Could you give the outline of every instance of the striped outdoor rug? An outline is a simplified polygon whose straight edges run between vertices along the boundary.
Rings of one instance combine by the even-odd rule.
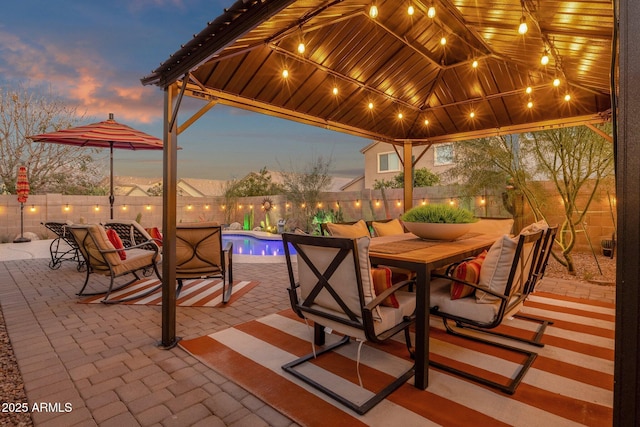
[[[219,307],[231,304],[260,283],[257,281],[235,281],[233,284],[231,297],[227,304],[222,304],[222,281],[219,279],[198,279],[196,280],[184,280],[184,284],[176,303],[177,306],[188,307]],[[155,277],[138,281],[124,288],[112,293],[109,297],[109,301],[115,301],[144,294],[147,290],[156,286],[160,283]],[[122,302],[121,304],[144,305],[161,305],[162,301],[161,294],[161,288],[149,295],[129,301]],[[98,295],[79,301],[82,303],[99,303],[105,297],[102,295]]]
[[[284,372],[281,365],[312,351],[309,341],[314,331],[289,310],[249,322],[200,338],[181,341],[180,346],[220,373],[303,426],[373,425],[380,426],[400,425],[404,427],[438,425],[450,426],[487,425],[543,426],[612,425],[614,330],[615,308],[609,304],[539,293],[531,296],[521,311],[553,320],[555,324],[548,327],[543,339],[546,346],[537,350],[539,355],[514,395],[510,396],[431,368],[427,390],[421,391],[414,388],[411,380],[363,416],[359,416]],[[502,358],[495,349],[445,334],[438,319],[432,318],[430,343],[432,359],[445,360],[450,363],[469,363],[472,369],[483,370],[494,376],[510,376],[515,370],[513,360]],[[382,381],[389,381],[388,375],[403,371],[410,363],[404,343],[399,341],[381,346],[363,346],[360,368],[365,388],[376,389]],[[354,396],[364,392],[358,385],[355,366],[356,345],[352,344],[339,350],[340,354],[325,355],[306,369],[322,382]],[[506,321],[509,332],[525,333],[536,328],[532,322],[514,318]]]

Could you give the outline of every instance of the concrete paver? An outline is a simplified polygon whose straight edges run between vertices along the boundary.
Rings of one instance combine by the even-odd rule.
[[[49,241],[0,245],[0,300],[10,338],[24,379],[29,404],[44,402],[72,403],[72,411],[65,413],[38,413],[31,416],[36,426],[74,425],[127,426],[131,425],[196,426],[294,426],[293,422],[177,347],[169,350],[160,349],[157,344],[161,334],[161,310],[156,306],[79,304],[76,294],[84,279],[84,274],[76,271],[74,264],[65,262],[58,271],[48,269]],[[288,280],[284,264],[250,264],[234,263],[234,278],[238,280],[259,280],[261,284],[229,307],[219,308],[179,307],[177,313],[177,335],[187,339],[212,333],[246,321],[290,308],[286,290]],[[555,293],[615,302],[614,286],[586,285],[545,278],[537,289]]]

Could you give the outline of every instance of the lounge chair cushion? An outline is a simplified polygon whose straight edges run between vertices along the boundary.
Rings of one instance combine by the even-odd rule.
[[[153,227],[151,228],[147,228],[145,229],[150,236],[155,242],[158,246],[162,246],[162,241],[163,237],[162,234],[157,227]]]
[[[379,237],[391,235],[405,234],[404,228],[401,222],[397,218],[387,222],[372,222],[372,226],[376,236]]]
[[[454,277],[470,283],[477,284],[479,280],[481,268],[487,254],[487,251],[483,251],[480,255],[470,260],[459,263],[454,268],[451,274]],[[450,296],[452,300],[463,298],[471,295],[475,292],[475,288],[454,280],[451,284],[450,291]]]
[[[327,223],[327,227],[331,235],[335,237],[340,237],[357,238],[366,236],[367,237],[371,237],[367,226],[364,220],[360,220],[354,224],[341,224]]]
[[[518,239],[505,234],[494,243],[489,250],[482,265],[478,285],[482,288],[488,289],[498,293],[504,293],[507,283],[515,254]],[[497,301],[497,297],[479,290],[475,294],[477,303],[493,303]]]
[[[386,267],[372,267],[371,271],[375,291],[377,296],[385,290],[393,286],[392,276],[392,272],[390,268]],[[382,305],[390,307],[399,308],[399,303],[394,293],[389,296],[383,300]]]
[[[126,260],[127,256],[124,250],[124,246],[122,241],[115,230],[111,229],[107,229],[106,234],[110,242],[113,244],[114,248],[118,250],[118,254],[121,260]]]

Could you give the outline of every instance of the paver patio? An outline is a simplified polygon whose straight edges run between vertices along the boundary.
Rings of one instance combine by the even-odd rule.
[[[76,295],[85,275],[78,273],[72,263],[65,263],[59,270],[51,271],[46,258],[0,261],[0,301],[13,348],[22,373],[30,406],[36,403],[60,403],[59,412],[32,413],[35,426],[62,426],[83,425],[117,426],[142,425],[183,426],[188,425],[211,426],[288,426],[296,424],[253,396],[208,368],[180,348],[164,350],[156,346],[161,334],[161,312],[159,307],[122,305],[79,304]],[[177,311],[177,334],[186,339],[207,334],[288,308],[286,268],[284,264],[246,264],[234,263],[234,278],[241,280],[259,280],[261,284],[232,305],[221,309],[209,308],[179,307]],[[560,294],[613,302],[615,298],[613,286],[585,285],[545,278],[538,289]],[[64,413],[66,403],[71,404],[72,410]]]

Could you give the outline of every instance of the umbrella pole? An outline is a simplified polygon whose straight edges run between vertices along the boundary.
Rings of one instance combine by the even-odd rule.
[[[12,243],[18,243],[29,242],[32,240],[24,237],[23,226],[24,220],[23,222],[24,208],[24,204],[25,203],[21,202],[21,230],[20,237],[15,239]]]
[[[115,197],[114,198],[113,165],[113,142],[110,142],[110,193],[109,197],[110,209],[110,218],[112,221],[114,217],[113,213],[113,209]]]

